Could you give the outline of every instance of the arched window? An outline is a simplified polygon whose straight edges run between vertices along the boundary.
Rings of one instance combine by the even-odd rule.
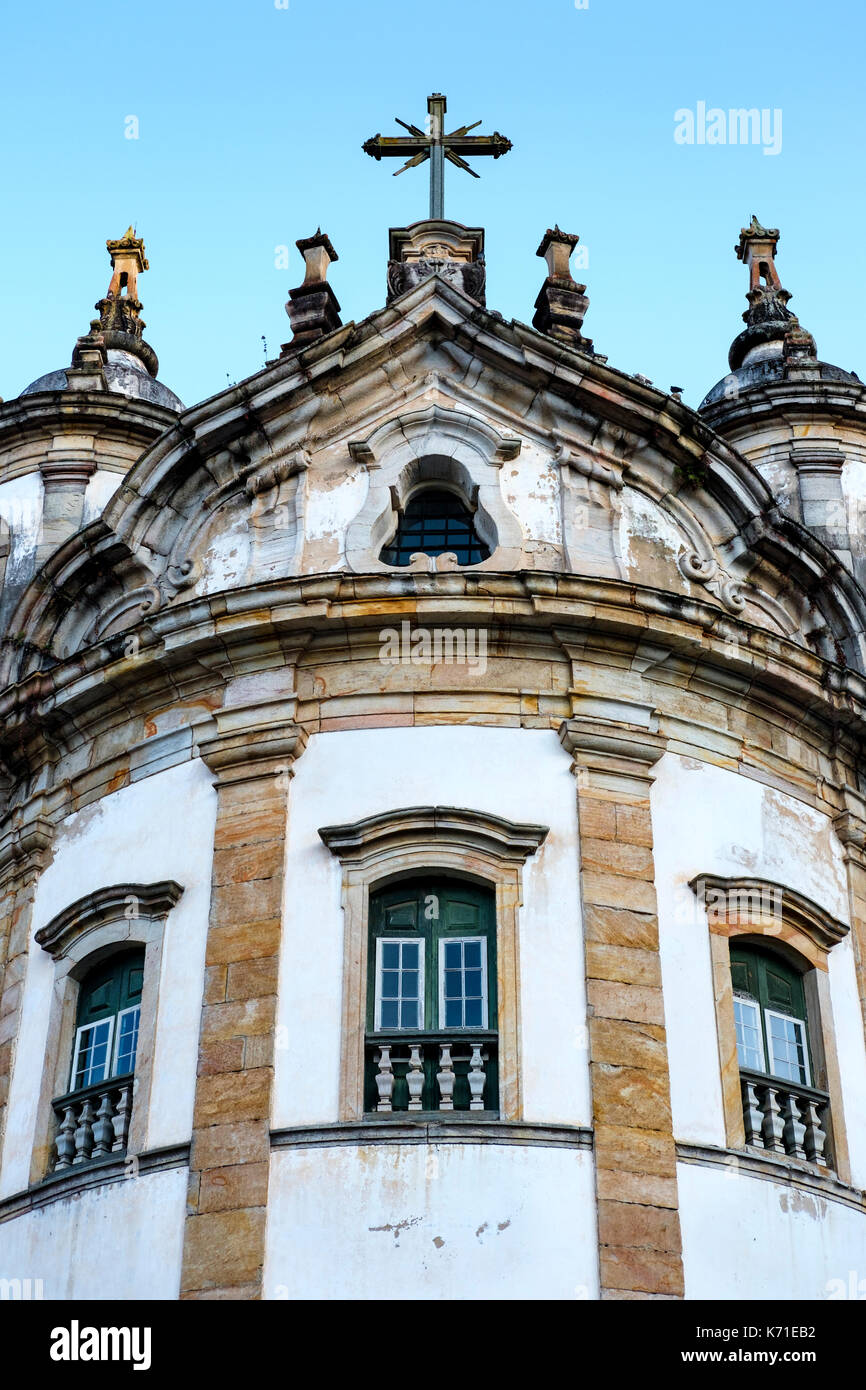
[[[70,1091],[76,1091],[101,1083],[110,1078],[131,1075],[134,1071],[138,1037],[144,968],[144,950],[137,949],[113,956],[93,968],[81,983],[78,1002]]]
[[[738,1055],[741,1068],[807,1087],[811,1086],[813,1073],[803,976],[793,966],[776,955],[754,946],[731,945],[731,970]]]
[[[364,1107],[368,1112],[461,1110],[498,1111],[496,925],[494,892],[464,880],[433,873],[379,890],[370,898],[367,998],[367,1058]]]
[[[400,567],[409,566],[412,554],[423,553],[432,556],[453,552],[460,566],[474,565],[490,557],[490,549],[477,535],[471,511],[457,494],[443,488],[426,488],[414,494],[400,515],[396,535],[383,549],[380,558],[383,563]]]

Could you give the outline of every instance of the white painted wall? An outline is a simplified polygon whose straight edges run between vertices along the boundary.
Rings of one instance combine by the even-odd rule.
[[[568,760],[554,732],[465,726],[411,727],[330,732],[312,737],[291,781],[273,1116],[276,1128],[338,1119],[343,941],[340,865],[319,839],[318,828],[404,807],[435,804],[475,809],[551,827],[544,846],[526,862],[520,923],[521,1037],[524,1119],[588,1125],[591,1114],[585,1032],[585,989],[578,875],[576,791]]]
[[[512,1145],[387,1145],[282,1150],[272,1154],[264,1286],[267,1299],[396,1299],[405,1312],[416,1299],[598,1299],[598,1272],[592,1156],[585,1151]]]
[[[680,1140],[725,1145],[725,1138],[707,920],[687,882],[703,871],[726,876],[755,875],[802,892],[842,921],[849,921],[846,877],[841,848],[828,818],[794,798],[741,775],[669,753],[659,762],[652,792],[655,867],[660,929],[660,941],[675,1137]],[[866,1052],[850,939],[830,952],[830,983],[853,1181],[866,1186],[866,1115],[861,1100],[866,1091]]]
[[[167,919],[164,939],[147,1141],[149,1149],[189,1141],[191,1130],[210,894],[216,802],[212,776],[198,760],[162,772],[116,792],[67,819],[58,834],[53,861],[40,878],[34,905],[33,934],[63,909],[88,892],[120,882],[150,882],[173,879],[184,888],[182,897]],[[0,1196],[26,1189],[35,1137],[36,1111],[45,1059],[54,970],[52,958],[31,939],[19,1036],[11,1084],[0,1188]]]
[[[111,1183],[0,1223],[0,1279],[42,1279],[44,1299],[106,1300],[175,1300],[179,1294],[188,1169],[180,1168]]]
[[[42,518],[44,488],[40,474],[35,472],[0,483],[0,515],[8,524],[12,532],[12,546],[7,566],[6,583],[24,574],[29,560],[32,568],[32,557],[39,543]]]
[[[714,1168],[682,1163],[678,1165],[679,1195],[686,1297],[690,1299],[729,1300],[820,1300],[839,1296],[837,1280],[848,1286],[852,1270],[856,1281],[866,1280],[866,1223],[862,1214],[842,1204],[733,1171],[731,1175]],[[859,1297],[866,1293],[866,1281]]]

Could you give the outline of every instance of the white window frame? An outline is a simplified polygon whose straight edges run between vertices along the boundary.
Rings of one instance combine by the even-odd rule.
[[[100,1019],[79,1026],[76,1032],[75,1046],[69,1086],[70,1093],[77,1088],[75,1084],[81,1047],[81,1039],[84,1032],[97,1027],[106,1022],[110,1025],[107,1046],[107,1070],[103,1081],[108,1080],[112,1074],[112,1065],[114,1053],[114,1026],[116,1015],[110,1015],[106,1018]],[[102,1082],[88,1082],[87,1086],[95,1084],[102,1084]]]
[[[439,937],[438,984],[439,1010],[439,1025],[440,1031],[467,1033],[474,1031],[487,1031],[489,1026],[488,955],[488,940],[486,936],[455,936]],[[445,977],[445,945],[457,943],[467,944],[477,942],[481,945],[482,999],[482,1024],[475,1025],[446,1026],[445,1021],[446,1014],[444,989]],[[465,975],[465,954],[463,971]],[[465,995],[463,999],[465,1006]]]
[[[382,936],[376,937],[375,995],[374,1032],[402,1032],[409,1033],[423,1031],[425,1024],[424,1016],[425,1008],[425,939],[418,935],[405,937]],[[381,1021],[382,995],[382,948],[383,944],[406,945],[414,945],[418,947],[419,973],[418,1012],[419,1021],[416,1027],[406,1028],[399,1025],[383,1029]],[[401,1012],[402,996],[398,994],[398,1018]],[[403,968],[401,951],[400,960],[400,974]]]
[[[120,1024],[123,1017],[131,1013],[137,1013],[139,1017],[136,1032],[136,1058],[138,1047],[138,1036],[140,1032],[141,1003],[121,1009],[114,1017],[116,1022],[113,1055],[113,1063],[110,1075],[114,1076],[118,1075],[118,1056],[122,1032]],[[133,1066],[133,1073],[135,1059],[134,1057]]]
[[[754,1009],[756,1020],[756,1028],[761,1056],[761,1064],[755,1070],[766,1073],[766,1058],[762,1022],[762,1012],[760,1002],[749,995],[739,994],[735,992],[733,997],[735,1003],[745,1004]],[[739,1060],[739,1049],[738,1051],[738,1063],[741,1067],[746,1065]],[[735,1016],[735,1037],[736,1035],[736,1014]]]
[[[767,1073],[780,1081],[787,1081],[792,1085],[804,1085],[811,1088],[811,1079],[808,1049],[808,1032],[806,1021],[793,1015],[765,1008],[767,1048],[768,1052],[767,1063]],[[805,1081],[793,1081],[787,1077],[782,1077],[770,1070],[774,1062],[771,1043],[772,1034],[768,1021],[772,1018],[778,1018],[786,1022],[795,1024],[800,1030],[804,1063],[806,1075]]]

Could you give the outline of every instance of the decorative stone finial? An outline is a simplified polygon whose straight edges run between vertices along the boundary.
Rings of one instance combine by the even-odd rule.
[[[285,307],[293,330],[293,340],[282,348],[283,354],[292,351],[329,333],[342,325],[339,315],[340,306],[332,288],[327,282],[327,274],[330,263],[337,261],[338,256],[329,238],[318,228],[314,236],[295,242],[305,261],[305,276],[302,285],[289,291],[290,298]]]
[[[137,296],[137,280],[140,273],[148,269],[144,243],[131,226],[121,239],[105,241],[111,260],[112,274],[106,294],[95,306],[100,317],[91,321],[89,333],[78,339],[72,357],[72,369],[81,376],[70,378],[70,384],[93,388],[111,349],[128,355],[139,362],[151,377],[157,377],[158,361],[156,353],[142,337],[146,323],[140,316],[142,306]]]
[[[406,227],[390,229],[387,295],[387,303],[407,292],[432,275],[438,275],[477,303],[485,304],[486,267],[484,261],[484,231],[480,228],[470,228],[448,220],[430,219]]]
[[[562,232],[557,225],[552,229],[547,229],[536,254],[547,261],[548,275],[535,302],[535,312],[532,322],[534,327],[541,332],[564,341],[582,351],[593,353],[592,341],[582,335],[581,328],[590,302],[585,293],[587,285],[575,282],[570,271],[570,257],[579,240],[579,236]]]
[[[732,343],[729,353],[729,364],[732,370],[773,358],[782,358],[787,361],[812,360],[816,357],[815,341],[807,331],[801,328],[798,318],[786,307],[792,295],[782,287],[775,265],[776,248],[780,237],[779,229],[764,228],[753,214],[749,227],[741,229],[739,241],[735,248],[736,256],[749,268],[750,282],[747,298],[750,308],[742,315],[747,327]]]

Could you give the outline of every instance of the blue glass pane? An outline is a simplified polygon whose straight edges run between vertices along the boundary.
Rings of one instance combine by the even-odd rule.
[[[467,1026],[479,1027],[482,1023],[482,1001],[479,999],[471,999],[466,1001],[465,1010],[465,1022]]]
[[[459,998],[462,996],[462,979],[461,972],[457,971],[446,971],[444,978],[444,994],[446,999]]]
[[[417,999],[418,995],[419,975],[418,970],[404,970],[402,976],[402,994],[405,999]]]
[[[382,998],[397,998],[398,992],[399,971],[388,971],[383,971],[382,978]]]
[[[482,990],[481,984],[482,980],[481,970],[467,970],[465,976],[465,990],[467,997],[480,997]]]
[[[445,947],[445,962],[446,968],[453,969],[460,968],[462,961],[462,944],[458,942],[446,942]]]
[[[381,1026],[384,1028],[395,1028],[398,1024],[398,1006],[396,1001],[383,1001],[381,1007]]]
[[[412,969],[417,969],[418,965],[418,955],[419,947],[418,943],[404,943],[402,948],[403,954],[402,962],[404,967]]]
[[[481,964],[481,942],[467,942],[465,945],[465,962],[468,967],[480,968]]]
[[[139,1023],[139,1009],[125,1013],[119,1020],[118,1046],[115,1073],[119,1075],[124,1075],[134,1070]]]
[[[416,1028],[418,1025],[418,1006],[416,1001],[408,1001],[401,1004],[401,1027],[406,1028]]]
[[[446,1000],[445,1011],[445,1023],[446,1027],[458,1027],[462,1025],[462,1009],[460,1000]]]
[[[396,968],[399,964],[399,946],[395,943],[390,943],[382,942],[382,966],[389,968]]]

